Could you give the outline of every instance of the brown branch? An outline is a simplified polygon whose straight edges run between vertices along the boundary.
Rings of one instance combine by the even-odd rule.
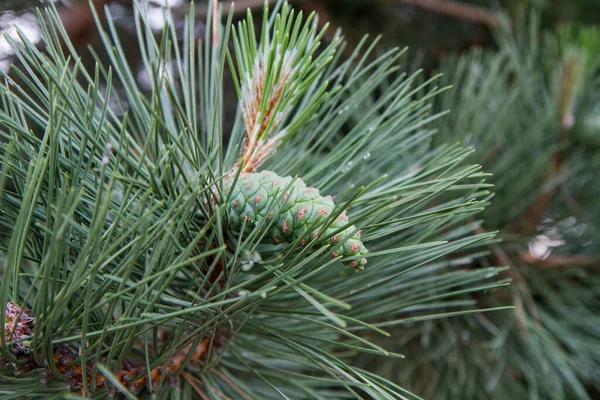
[[[524,263],[536,265],[542,268],[559,268],[582,267],[591,267],[598,266],[599,261],[589,256],[581,255],[564,256],[554,255],[542,260],[538,259],[528,252],[520,253],[520,258]]]
[[[518,286],[521,290],[528,309],[534,320],[538,323],[540,319],[535,302],[528,285],[525,279],[513,262],[511,258],[501,246],[497,244],[490,244],[490,249],[499,263],[508,267],[508,272],[510,277]],[[517,321],[520,330],[523,334],[527,334],[528,330],[526,321],[527,317],[525,312],[525,308],[521,297],[515,292],[512,297],[515,305],[515,311],[517,315]],[[476,229],[476,233],[481,234],[487,232],[481,227]]]
[[[29,315],[30,311],[22,308],[10,301],[5,308],[6,320],[3,325],[5,341],[17,342],[10,347],[17,362],[4,359],[0,354],[0,365],[4,366],[11,365],[16,373],[24,373],[37,369],[44,369],[44,380],[48,381],[54,378],[53,371],[57,371],[67,379],[68,389],[71,391],[77,389],[83,394],[88,394],[86,388],[95,382],[93,390],[106,388],[106,377],[99,373],[93,375],[95,364],[93,360],[89,360],[84,365],[78,360],[78,356],[68,345],[60,345],[53,348],[52,361],[54,368],[49,368],[47,364],[43,365],[38,363],[23,343],[33,334],[35,319]],[[122,369],[116,373],[116,379],[131,392],[138,393],[149,387],[155,387],[165,378],[173,378],[183,374],[188,367],[195,367],[204,365],[205,359],[209,346],[209,337],[203,337],[195,347],[191,344],[178,351],[169,358],[167,362],[156,367],[148,373],[145,364],[136,366],[129,363],[124,364]]]
[[[201,387],[201,383],[200,381],[199,383],[197,378],[183,371],[182,376],[182,377],[187,380],[196,393],[200,396],[202,400],[210,400],[210,399],[204,392]]]
[[[58,13],[66,32],[73,45],[78,48],[87,45],[97,34],[97,28],[93,14],[89,4],[85,2],[83,3],[78,3],[70,7],[61,8]],[[105,6],[112,2],[117,2],[130,5],[132,0],[92,0],[93,5],[98,14],[99,18],[102,22],[105,18]]]
[[[171,356],[166,364],[160,365],[147,373],[145,366],[125,366],[114,375],[120,383],[132,393],[139,393],[149,387],[157,387],[163,377],[171,378],[177,376],[179,371],[190,365],[202,365],[204,357],[208,348],[209,339],[204,337],[193,350],[191,345]],[[85,387],[91,383],[94,366],[94,361],[87,361],[85,368],[85,380],[87,385],[84,385],[84,372],[81,364],[77,362],[77,355],[67,346],[58,346],[54,351],[53,358],[57,370],[67,378],[70,391],[77,388],[83,392]],[[105,377],[101,374],[95,375],[96,389],[104,389],[106,382]],[[191,350],[193,353],[188,363],[183,365]],[[52,377],[50,370],[46,369],[46,376]]]
[[[526,233],[531,234],[535,232],[542,220],[547,209],[555,195],[556,187],[551,188],[551,189],[541,193],[538,196],[531,204],[526,212],[524,221],[526,225],[524,228]],[[550,164],[546,172],[546,181],[552,181],[560,171],[562,162],[561,152],[557,151],[553,156]],[[519,221],[514,221],[512,225],[515,225]]]
[[[216,47],[218,43],[218,15],[219,17],[218,10],[218,2],[214,1],[212,5],[211,18],[212,16],[212,44],[215,48]]]
[[[334,38],[336,29],[334,24],[335,18],[332,16],[324,5],[322,1],[318,0],[296,0],[294,3],[297,8],[304,11],[307,15],[314,11],[318,16],[318,24],[317,26],[318,30],[322,30],[326,24],[330,24],[330,29],[328,29],[324,36],[326,40],[330,41]],[[349,43],[351,44],[350,48],[354,48],[356,43]]]
[[[148,379],[148,375],[145,371],[145,367],[125,369],[118,372],[116,376],[118,380],[128,388],[131,392],[138,393],[147,387],[155,387],[159,381],[164,377],[174,377],[184,366],[183,364],[191,351],[194,350],[189,362],[185,365],[202,365],[204,356],[208,348],[209,338],[204,338],[198,344],[195,349],[192,349],[191,344],[171,357],[167,363],[159,366],[150,371],[150,382]],[[145,373],[141,378],[134,380],[135,376]]]
[[[227,0],[225,1],[220,1],[219,4],[222,4],[222,15],[227,16],[234,4],[233,17],[241,17],[246,15],[248,9],[254,10],[257,9],[262,9],[266,1],[270,6],[274,4],[279,0],[238,0],[232,1]],[[195,18],[205,18],[208,16],[213,14],[213,10],[209,8],[207,3],[195,5]],[[189,14],[190,8],[189,4],[185,4],[171,9],[174,15],[179,16],[184,16]]]
[[[76,4],[71,7],[66,7],[59,10],[59,16],[71,41],[75,47],[81,47],[86,45],[93,40],[97,34],[97,30],[93,14],[90,7],[86,1],[82,4]],[[264,6],[265,0],[238,0],[234,2],[227,0],[226,1],[216,2],[213,4],[214,8],[209,8],[208,4],[202,4],[194,6],[196,10],[195,14],[197,18],[204,19],[209,16],[214,17],[216,9],[220,3],[223,7],[223,15],[227,16],[233,4],[235,4],[233,13],[234,17],[240,17],[245,15],[248,9],[258,9]],[[101,21],[105,20],[105,6],[112,2],[125,4],[131,6],[133,0],[93,0],[92,2],[96,10]],[[175,7],[171,9],[174,15],[179,16],[184,16],[188,14],[190,10],[189,3],[179,7]],[[216,25],[213,23],[213,42],[216,35]],[[270,5],[275,4],[278,0],[266,0]]]
[[[469,21],[478,24],[482,24],[492,27],[496,27],[500,26],[502,19],[500,14],[477,6],[462,3],[457,1],[449,0],[379,0],[388,2],[395,1],[399,1],[408,4],[430,11]]]
[[[93,14],[90,7],[87,3],[83,4],[76,4],[71,7],[67,7],[61,8],[58,12],[63,25],[68,36],[75,47],[79,47],[83,44],[87,44],[90,40],[97,32]],[[108,4],[110,0],[94,0],[93,4],[98,13],[99,18],[104,19],[105,15],[104,10],[104,6]]]
[[[244,400],[254,400],[236,384],[234,382],[221,372],[217,370],[213,372],[223,380],[229,384],[231,388],[235,390]]]

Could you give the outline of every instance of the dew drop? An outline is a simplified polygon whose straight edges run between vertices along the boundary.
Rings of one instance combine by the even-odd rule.
[[[349,161],[342,169],[342,172],[347,172],[351,167],[353,163],[353,161]]]
[[[347,105],[345,106],[341,109],[338,111],[338,115],[341,115],[349,110],[349,106]]]

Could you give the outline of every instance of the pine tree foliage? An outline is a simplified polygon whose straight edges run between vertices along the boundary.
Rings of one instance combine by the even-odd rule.
[[[502,51],[498,54],[476,49],[467,55],[448,59],[441,68],[444,73],[444,82],[457,88],[440,97],[438,107],[453,111],[438,123],[441,134],[440,141],[458,137],[467,145],[475,149],[481,161],[492,168],[495,188],[494,210],[489,212],[488,225],[500,228],[522,214],[538,195],[540,190],[531,189],[530,182],[542,183],[553,154],[559,144],[551,129],[555,116],[547,96],[540,96],[541,75],[536,71],[524,71],[527,67],[517,60],[512,59],[510,51]],[[515,76],[515,70],[519,71],[519,86],[512,83]],[[512,62],[520,63],[511,69]],[[511,152],[504,151],[510,145]]]
[[[417,325],[400,340],[385,339],[380,344],[421,357],[411,366],[397,370],[392,363],[380,364],[376,371],[406,385],[426,398],[447,399],[592,399],[600,388],[600,336],[599,323],[600,295],[597,271],[599,255],[600,219],[597,211],[598,185],[594,180],[600,156],[595,140],[598,130],[590,128],[597,117],[599,62],[597,47],[600,42],[600,31],[596,28],[569,25],[550,32],[541,32],[535,12],[530,18],[516,23],[513,32],[499,32],[497,51],[476,49],[467,54],[447,59],[441,67],[443,82],[455,88],[437,97],[439,109],[453,109],[449,116],[433,123],[440,128],[440,140],[459,139],[464,145],[473,147],[480,163],[494,175],[489,179],[495,186],[495,199],[484,213],[486,226],[501,230],[503,242],[490,245],[490,255],[475,262],[482,267],[495,262],[509,265],[514,282],[504,294],[516,305],[514,312],[479,315]],[[482,306],[491,307],[501,299],[502,295],[478,300]]]
[[[258,39],[251,16],[234,26],[231,13],[223,25],[219,14],[208,18],[205,38],[195,38],[193,5],[180,35],[169,12],[160,38],[149,28],[145,2],[135,3],[135,29],[151,92],[140,89],[109,12],[104,27],[97,21],[108,64],[97,59],[93,70],[86,70],[52,7],[39,13],[44,45],[38,49],[22,36],[23,46],[8,38],[19,62],[0,84],[1,181],[0,200],[2,275],[0,290],[2,317],[0,392],[4,398],[99,398],[248,399],[409,398],[414,396],[392,382],[352,364],[358,353],[391,357],[402,366],[401,356],[378,346],[372,339],[404,324],[475,311],[478,306],[467,295],[506,284],[497,268],[469,269],[470,259],[495,237],[493,233],[472,234],[478,223],[474,218],[488,202],[489,194],[481,168],[464,161],[472,151],[457,145],[431,148],[433,113],[430,98],[440,92],[433,82],[399,72],[403,53],[395,49],[374,57],[375,43],[364,41],[348,60],[341,59],[342,37],[324,45],[313,14],[306,18],[281,2],[263,20]],[[330,235],[322,235],[302,246],[302,235],[279,245],[263,240],[271,222],[263,219],[249,228],[235,229],[228,220],[236,181],[259,167],[283,177],[300,177],[306,184],[334,197],[331,213],[318,222],[342,232],[355,226],[369,252],[369,264],[361,271],[342,265],[353,260],[344,253],[336,258]],[[228,64],[233,68],[240,103],[231,133],[225,131],[223,82]],[[275,222],[287,203],[271,202]],[[472,255],[450,260],[446,256],[460,250]],[[349,223],[334,225],[339,215],[347,216]]]

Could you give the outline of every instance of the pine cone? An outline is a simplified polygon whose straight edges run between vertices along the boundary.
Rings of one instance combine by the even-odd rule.
[[[368,254],[367,250],[360,239],[360,232],[352,225],[338,231],[349,223],[345,210],[333,222],[327,221],[335,207],[331,196],[321,197],[318,189],[308,188],[300,178],[293,180],[290,176],[280,177],[274,172],[264,171],[256,173],[242,173],[232,189],[233,177],[225,181],[225,193],[232,191],[227,212],[230,231],[239,234],[241,229],[245,226],[243,234],[248,234],[254,230],[255,226],[269,227],[265,237],[276,243],[291,243],[297,240],[303,245],[320,237],[328,237],[334,247],[336,243],[343,243],[334,249],[333,256],[347,257]],[[345,265],[361,269],[368,263],[365,257],[344,262]],[[276,222],[271,224],[274,217]]]

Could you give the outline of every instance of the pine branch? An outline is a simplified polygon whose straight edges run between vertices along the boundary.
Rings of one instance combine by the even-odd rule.
[[[480,7],[451,0],[399,0],[399,1],[430,11],[469,21],[474,23],[486,25],[494,28],[500,26],[501,22],[501,15],[495,12],[489,11]],[[387,1],[391,0],[383,0]]]
[[[61,20],[70,39],[75,46],[79,48],[83,45],[87,44],[96,34],[93,14],[88,4],[76,4],[71,7],[61,9],[59,13]],[[110,0],[93,0],[94,7],[100,12],[100,18],[104,18],[103,8],[109,4]]]
[[[600,338],[591,326],[597,322],[597,280],[594,273],[598,249],[595,243],[600,219],[589,201],[596,191],[591,177],[600,159],[582,136],[578,122],[566,129],[564,116],[574,112],[575,120],[586,117],[586,102],[598,103],[585,95],[588,90],[596,91],[595,79],[587,80],[587,90],[581,86],[581,65],[594,65],[595,56],[572,63],[572,51],[565,53],[555,32],[545,34],[539,30],[538,16],[534,15],[516,24],[514,32],[499,33],[499,51],[472,50],[469,54],[451,58],[442,66],[442,72],[456,89],[441,94],[437,110],[455,108],[447,120],[438,120],[441,134],[475,148],[475,155],[494,176],[490,179],[495,185],[494,202],[485,210],[485,225],[504,230],[504,244],[489,243],[481,258],[468,258],[473,268],[485,268],[491,263],[509,265],[509,273],[515,284],[499,295],[512,296],[517,312],[482,315],[416,325],[394,348],[413,356],[415,361],[400,372],[390,372],[391,363],[383,363],[378,371],[386,372],[410,388],[418,388],[424,376],[434,385],[422,387],[425,395],[436,398],[493,399],[537,397],[542,398],[591,398],[590,389],[600,381],[598,374],[589,372],[598,368]],[[529,234],[534,231],[539,238],[560,243],[558,247],[546,250],[547,259],[537,259],[525,249],[535,240]],[[490,307],[499,304],[501,296],[485,299],[473,295],[472,301]],[[599,41],[595,39],[579,42],[577,54]],[[536,205],[536,211],[529,232],[522,225]]]
[[[552,255],[545,259],[541,260],[533,256],[530,252],[520,254],[520,259],[525,263],[543,268],[559,268],[588,267],[594,268],[597,267],[597,260],[592,257],[584,255],[572,255],[566,256]]]
[[[368,334],[389,335],[381,328],[471,312],[476,306],[461,300],[465,295],[506,285],[497,267],[474,271],[453,265],[448,256],[459,251],[470,251],[492,241],[495,233],[473,234],[474,225],[464,222],[487,206],[490,195],[485,172],[465,161],[472,152],[457,145],[431,149],[432,124],[440,115],[431,112],[430,98],[440,93],[433,80],[397,73],[402,53],[394,49],[371,59],[375,46],[364,43],[345,61],[337,52],[342,39],[321,45],[323,31],[316,28],[313,16],[303,18],[283,2],[271,16],[266,11],[260,38],[256,38],[250,15],[234,28],[231,14],[225,23],[219,15],[207,17],[205,38],[195,37],[193,3],[185,19],[181,38],[169,10],[160,39],[147,23],[147,2],[134,2],[134,18],[143,69],[132,69],[109,10],[93,13],[101,43],[93,70],[86,70],[53,5],[39,14],[45,52],[26,42],[9,41],[21,62],[13,71],[21,85],[6,74],[0,88],[1,226],[0,251],[3,261],[0,301],[14,304],[36,321],[32,329],[1,336],[0,353],[6,364],[0,371],[1,394],[44,398],[65,396],[72,389],[101,398],[118,394],[166,398],[217,394],[234,398],[338,398],[347,397],[400,398],[410,396],[405,389],[352,365],[355,352],[401,358],[371,341]],[[293,214],[268,190],[285,188],[261,181],[256,193],[234,183],[261,166],[283,177],[300,177],[308,188],[293,180],[298,197],[289,193]],[[229,64],[236,73],[239,110],[231,132],[225,132],[223,120],[225,67]],[[19,352],[25,352],[35,369],[19,376]],[[263,239],[277,228],[287,237],[276,244]],[[363,264],[365,248],[370,249],[368,266],[362,272],[344,265]],[[260,215],[263,205],[273,210],[272,221]],[[310,209],[320,202],[327,206],[322,216]],[[310,186],[335,196],[330,203]],[[228,47],[230,34],[235,45],[232,52]],[[141,76],[148,82],[147,90],[140,85]],[[311,228],[322,232],[313,238]]]
[[[521,293],[516,292],[512,294],[513,304],[514,304],[518,322],[522,334],[526,335],[528,331],[528,317],[521,296],[524,298],[527,306],[527,310],[532,317],[533,321],[539,323],[540,318],[536,304],[526,281],[510,257],[500,245],[493,244],[489,246],[500,264],[501,265],[509,266],[508,270],[510,277],[516,282]],[[484,228],[479,228],[477,231],[481,233],[485,232]]]
[[[92,383],[92,393],[98,390],[104,389],[107,381],[106,377],[101,373],[91,376],[96,367],[93,360],[88,361],[84,366],[76,363],[77,355],[67,345],[57,346],[53,351],[54,368],[50,369],[43,364],[39,364],[29,353],[27,347],[22,343],[33,334],[36,319],[30,316],[31,310],[22,310],[15,304],[11,302],[6,307],[5,315],[7,320],[5,336],[7,341],[13,342],[13,348],[17,357],[15,369],[22,373],[26,373],[36,369],[44,369],[44,380],[51,380],[53,376],[53,369],[68,377],[69,390],[80,390],[83,397],[87,392],[86,388]],[[163,379],[167,378],[171,379],[185,373],[184,368],[193,370],[204,364],[204,360],[209,344],[209,338],[205,338],[196,343],[190,344],[170,356],[167,363],[155,367],[150,371],[146,372],[144,365],[136,366],[125,366],[114,375],[114,379],[131,393],[140,393],[143,389],[157,387]]]
[[[235,2],[226,0],[227,1],[221,1],[222,14],[227,15],[232,11],[234,17],[242,17],[248,14],[247,13],[248,9],[254,10],[261,9],[267,4],[270,6],[274,5],[278,0],[236,0]],[[195,14],[198,19],[205,19],[207,16],[212,15],[212,10],[208,4],[199,4],[195,6]],[[189,14],[190,9],[189,5],[181,5],[172,9],[174,16],[184,16]]]

